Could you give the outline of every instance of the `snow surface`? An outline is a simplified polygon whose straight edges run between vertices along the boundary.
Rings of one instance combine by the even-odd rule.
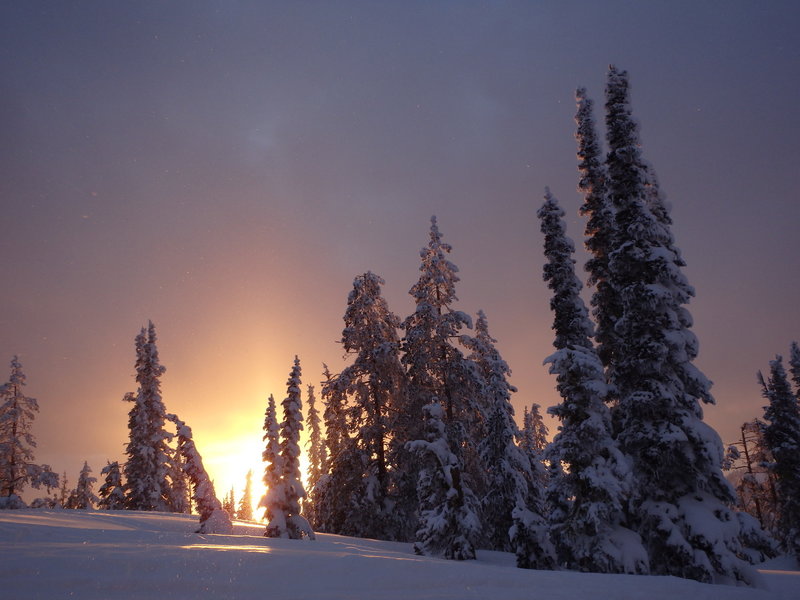
[[[251,599],[411,600],[415,599],[502,600],[545,598],[549,600],[653,600],[687,598],[694,600],[787,600],[799,598],[800,574],[788,559],[773,561],[762,569],[766,590],[703,584],[671,577],[589,574],[516,569],[511,553],[479,551],[477,561],[456,562],[413,555],[411,545],[320,534],[316,541],[264,538],[264,525],[234,521],[234,535],[196,534],[197,516],[126,511],[40,510],[0,510],[0,579],[3,597],[12,600],[76,598],[85,599]]]

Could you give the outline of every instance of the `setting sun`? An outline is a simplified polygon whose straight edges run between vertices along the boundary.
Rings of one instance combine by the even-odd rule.
[[[242,422],[238,430],[231,429],[215,434],[201,436],[197,432],[198,446],[203,454],[204,464],[214,484],[217,496],[221,499],[227,496],[232,487],[237,506],[243,494],[248,470],[252,470],[252,504],[254,520],[263,520],[264,509],[258,507],[260,500],[267,491],[263,483],[264,464],[261,459],[264,448],[262,425],[264,420],[262,415],[262,422],[249,423]],[[301,438],[301,444],[304,450],[300,458],[300,463],[304,481],[307,480],[308,457],[305,451],[305,444],[308,438],[305,429]],[[280,419],[280,409],[278,413]]]

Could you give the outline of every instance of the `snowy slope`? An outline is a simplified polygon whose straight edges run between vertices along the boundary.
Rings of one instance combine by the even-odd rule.
[[[478,560],[463,563],[413,556],[410,545],[323,535],[313,542],[263,538],[263,525],[236,523],[234,536],[196,535],[197,517],[156,513],[71,511],[0,511],[0,598],[11,600],[76,598],[83,599],[283,599],[380,600],[446,599],[511,600],[529,598],[576,600],[586,599],[645,600],[688,598],[695,600],[787,600],[800,598],[800,573],[793,571],[764,571],[765,590],[706,585],[670,577],[623,576],[518,570],[511,554],[479,551]]]

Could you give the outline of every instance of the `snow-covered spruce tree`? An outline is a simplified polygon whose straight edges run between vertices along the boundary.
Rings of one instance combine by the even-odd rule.
[[[396,412],[403,388],[404,372],[399,356],[400,343],[397,333],[401,321],[390,311],[381,293],[382,279],[370,271],[354,279],[353,288],[348,297],[341,342],[346,352],[354,357],[353,362],[338,375],[336,384],[348,400],[347,418],[348,436],[342,439],[347,443],[340,458],[331,464],[331,481],[340,481],[349,478],[339,469],[354,470],[350,475],[356,485],[348,490],[347,514],[343,515],[344,530],[348,535],[381,539],[396,539],[398,526],[388,498],[389,484],[389,471],[386,448],[389,437],[388,426],[388,414]]]
[[[124,466],[127,504],[127,509],[151,511],[171,511],[169,474],[172,451],[168,444],[173,436],[165,430],[166,410],[161,396],[160,379],[166,369],[160,364],[156,342],[155,326],[149,321],[148,329],[143,328],[135,340],[136,354],[136,380],[139,385],[137,392],[126,394],[124,400],[134,403],[129,414],[129,441],[126,447],[127,460]]]
[[[593,101],[587,97],[585,88],[579,88],[576,92],[577,113],[575,119],[577,125],[576,138],[578,145],[577,157],[580,176],[578,188],[585,199],[580,209],[581,214],[587,217],[585,246],[591,255],[585,266],[588,276],[587,284],[595,288],[591,301],[593,315],[597,324],[594,336],[597,343],[597,353],[605,367],[613,363],[614,346],[617,339],[614,326],[620,315],[620,301],[609,275],[609,256],[614,249],[616,236],[614,210],[607,193],[606,182],[607,176],[600,142],[597,135],[593,113]]]
[[[64,508],[72,510],[78,508],[77,489],[73,489],[69,491]]]
[[[784,550],[793,554],[800,560],[800,408],[790,385],[780,355],[770,362],[770,375],[767,381],[759,374],[764,396],[770,403],[765,407],[764,418],[766,425],[763,430],[764,440],[772,456],[772,461],[767,465],[774,477],[777,508],[779,512],[778,527],[778,538]]]
[[[233,486],[230,490],[225,496],[222,503],[222,507],[229,515],[231,519],[235,518],[235,511],[236,504]]]
[[[353,503],[351,499],[357,496],[365,466],[361,461],[362,456],[350,438],[348,421],[347,382],[341,375],[332,375],[325,364],[322,397],[325,404],[324,418],[326,429],[326,438],[327,458],[323,474],[314,491],[315,515],[317,519],[317,529],[324,532],[352,536],[355,532],[349,528],[357,526],[357,515],[353,514]]]
[[[178,441],[177,450],[181,455],[186,473],[191,483],[193,492],[192,497],[200,517],[200,526],[197,532],[211,534],[230,534],[233,530],[230,515],[225,511],[216,495],[213,483],[204,467],[201,456],[194,443],[191,428],[187,425],[174,414],[167,414],[166,418],[175,424]]]
[[[102,510],[120,510],[124,508],[125,504],[124,488],[122,482],[122,475],[119,463],[117,461],[109,462],[101,471],[101,475],[105,475],[104,483],[98,491],[99,499],[98,504],[98,508]]]
[[[319,494],[317,486],[325,471],[327,459],[326,447],[322,436],[320,415],[316,405],[316,399],[313,385],[309,385],[307,395],[308,408],[307,413],[307,419],[309,427],[308,456],[309,461],[308,476],[308,492],[307,497],[303,504],[303,512],[314,530],[319,526],[316,510],[316,505]]]
[[[699,401],[713,403],[709,382],[693,363],[698,353],[698,342],[691,330],[692,319],[685,305],[695,293],[680,270],[683,264],[663,214],[651,210],[652,192],[647,189],[648,169],[640,154],[637,125],[630,114],[627,74],[610,67],[606,97],[608,193],[615,210],[615,247],[609,259],[609,278],[620,299],[621,314],[614,328],[619,340],[609,371],[618,401],[612,414],[620,448],[632,461],[633,484],[628,522],[641,536],[649,555],[651,572],[705,581],[753,581],[754,571],[738,557],[742,552],[739,520],[730,508],[734,501],[733,490],[721,473],[722,445],[717,433],[703,422]]]
[[[186,474],[184,462],[182,457],[178,451],[171,448],[170,459],[167,468],[169,480],[169,486],[167,489],[167,501],[170,512],[187,514],[191,514],[191,483]]]
[[[558,551],[559,563],[573,570],[608,573],[644,573],[648,572],[647,555],[636,533],[625,527],[625,505],[629,489],[629,466],[613,439],[610,412],[604,401],[608,392],[602,363],[591,341],[593,327],[580,294],[582,286],[574,271],[574,243],[567,237],[563,211],[548,190],[538,215],[545,240],[545,264],[543,277],[553,293],[550,305],[554,313],[555,353],[544,360],[550,367],[550,373],[557,376],[557,388],[563,401],[549,410],[561,423],[559,430],[545,455],[550,462],[565,465],[567,471],[552,480],[548,494],[554,506],[569,508],[555,511],[551,517],[551,535]]]
[[[533,403],[529,410],[526,405],[523,410],[523,426],[518,439],[518,444],[520,448],[527,457],[531,465],[531,483],[541,488],[547,487],[548,477],[548,470],[544,461],[544,451],[548,444],[547,436],[549,432],[541,414],[539,404]]]
[[[468,487],[456,484],[461,472],[458,459],[450,448],[445,431],[444,410],[439,403],[435,402],[424,407],[425,440],[418,440],[408,443],[408,448],[420,461],[418,490],[419,496],[419,523],[414,550],[418,554],[457,560],[467,560],[476,558],[474,540],[480,536],[479,502]]]
[[[264,432],[263,440],[266,446],[262,454],[262,460],[265,464],[264,469],[263,481],[267,491],[259,503],[259,508],[265,508],[265,517],[269,523],[273,518],[272,506],[269,501],[271,491],[277,489],[281,482],[283,468],[280,453],[280,428],[277,420],[276,405],[273,395],[269,395],[263,428]]]
[[[236,513],[236,518],[240,520],[250,521],[253,520],[252,501],[252,470],[248,470],[246,477],[245,487],[241,498],[240,499]]]
[[[800,347],[797,342],[792,342],[790,349],[790,358],[789,362],[791,375],[795,388],[795,395],[800,403]]]
[[[520,448],[529,456],[531,460],[541,460],[543,451],[548,444],[547,440],[547,436],[549,432],[547,427],[540,412],[541,406],[534,402],[529,410],[525,405],[523,412],[523,427],[520,433]]]
[[[322,465],[322,479],[329,473],[332,457],[339,454],[346,442],[347,434],[346,403],[346,398],[335,385],[336,379],[330,371],[328,365],[323,363],[323,379],[322,395],[325,408],[323,412],[323,420],[326,434],[325,441],[324,459]]]
[[[487,408],[486,436],[478,443],[479,457],[486,470],[486,487],[480,499],[482,515],[483,537],[488,548],[503,551],[512,551],[512,547],[509,532],[513,523],[512,513],[516,506],[541,508],[542,490],[533,485],[532,465],[527,454],[514,443],[520,432],[515,423],[511,395],[517,389],[507,381],[511,371],[495,346],[496,341],[489,333],[487,320],[483,311],[478,311],[478,318],[475,324],[475,336],[461,336],[462,344],[471,351],[468,357],[479,369],[483,382],[480,392],[484,397],[483,403]]]
[[[34,463],[36,442],[31,432],[32,423],[39,408],[37,400],[23,394],[23,388],[26,384],[26,377],[17,356],[13,356],[11,363],[11,372],[9,381],[0,387],[0,508],[21,508],[25,506],[19,495],[27,484],[38,490],[43,485],[49,490],[58,486],[58,477],[48,465],[39,465]]]
[[[281,424],[280,454],[282,467],[281,479],[278,485],[267,492],[267,503],[272,516],[264,535],[268,537],[299,539],[304,535],[314,540],[314,533],[306,519],[300,515],[300,503],[306,494],[302,485],[299,459],[301,451],[299,443],[300,433],[302,429],[301,371],[299,358],[295,357],[294,364],[287,383],[287,396],[282,403],[283,411],[283,420]]]
[[[61,484],[59,490],[58,501],[60,508],[68,508],[68,504],[70,495],[70,492],[67,475],[66,471],[64,471],[60,479]]]
[[[93,486],[97,479],[91,476],[92,471],[86,460],[81,470],[79,476],[75,492],[75,506],[72,508],[83,509],[93,509],[100,499],[93,493]]]
[[[542,515],[542,510],[540,506],[531,505],[529,501],[528,506],[517,505],[512,512],[512,518],[513,522],[509,534],[512,546],[516,555],[516,564],[518,568],[546,570],[556,569],[556,552],[549,538],[549,526],[547,521]]]
[[[481,489],[484,474],[477,459],[477,441],[483,437],[484,407],[480,406],[480,379],[474,364],[466,360],[456,344],[464,327],[471,328],[471,320],[468,315],[450,307],[456,301],[455,284],[459,281],[457,267],[446,258],[452,247],[443,242],[435,217],[431,217],[430,242],[421,251],[420,279],[409,291],[416,303],[415,311],[403,323],[405,334],[402,345],[403,355],[402,362],[406,366],[407,390],[393,418],[392,463],[396,473],[396,512],[402,523],[413,524],[416,504],[411,493],[412,480],[419,481],[417,457],[408,452],[405,442],[426,439],[421,428],[422,407],[434,402],[441,403],[447,443],[457,462],[451,473],[452,481],[458,499],[472,496],[472,489]],[[466,466],[474,466],[466,477]],[[409,532],[404,530],[399,537],[404,538]]]

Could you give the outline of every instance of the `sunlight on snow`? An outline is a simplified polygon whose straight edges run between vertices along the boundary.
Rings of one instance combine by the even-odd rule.
[[[41,515],[25,513],[17,513],[13,511],[0,511],[0,522],[51,527],[63,527],[73,529],[124,530],[132,530],[133,528],[114,522],[100,518],[93,518],[87,515],[86,518],[75,519],[72,514],[66,514],[61,518],[49,512]],[[78,516],[85,516],[78,513]]]
[[[228,551],[239,551],[249,553],[257,553],[268,554],[272,552],[271,548],[266,546],[244,545],[198,544],[180,546],[179,548],[183,550],[205,550]]]

